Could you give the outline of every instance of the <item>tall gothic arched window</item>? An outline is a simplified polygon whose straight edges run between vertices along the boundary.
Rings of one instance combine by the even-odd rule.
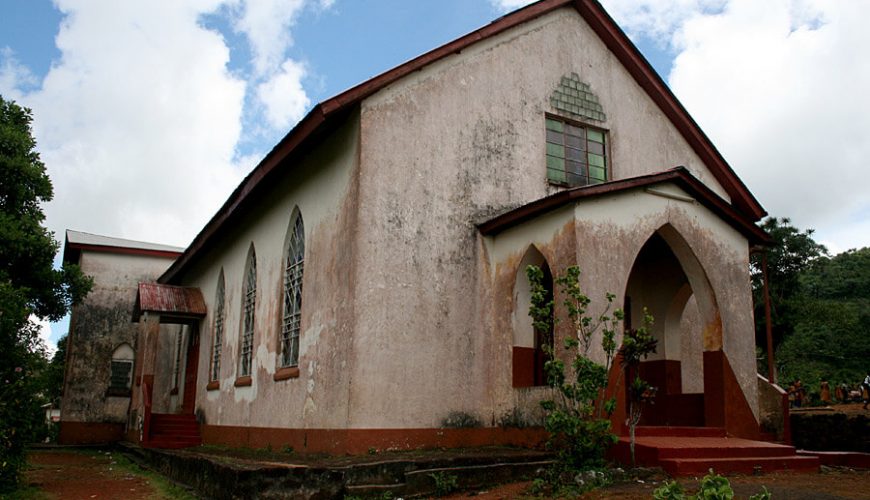
[[[283,295],[283,317],[280,348],[281,352],[280,363],[282,367],[298,366],[301,315],[303,274],[304,268],[304,226],[301,213],[296,209],[288,230],[287,247],[285,259],[285,265]]]
[[[224,332],[224,325],[225,283],[223,269],[221,269],[218,280],[214,312],[215,310],[213,334],[212,360],[209,381],[216,381],[220,379],[220,371],[222,347]]]
[[[256,253],[252,243],[249,253],[244,282],[243,297],[243,318],[244,318],[240,349],[239,364],[239,376],[246,377],[251,375],[252,369],[253,345],[255,317],[257,278],[256,267]]]

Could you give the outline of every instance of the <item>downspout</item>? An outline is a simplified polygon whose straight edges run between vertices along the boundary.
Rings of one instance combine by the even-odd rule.
[[[772,326],[771,311],[767,265],[767,249],[761,250],[762,264],[763,290],[764,295],[765,317],[765,325],[767,345],[768,371],[768,380],[772,383],[777,383],[776,378],[774,356],[774,350],[772,334]]]

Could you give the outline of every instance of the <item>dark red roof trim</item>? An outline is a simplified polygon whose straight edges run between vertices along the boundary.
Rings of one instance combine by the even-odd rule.
[[[564,6],[574,7],[674,124],[733,199],[735,206],[756,220],[764,216],[765,212],[654,70],[596,0],[542,0],[502,17],[479,29],[377,76],[315,106],[279,143],[238,186],[224,204],[200,232],[182,255],[157,281],[164,283],[172,282],[198,253],[208,249],[224,226],[245,206],[249,196],[288,158],[324,132],[333,117],[343,117],[364,99],[407,75],[450,55],[459,53],[467,47]]]
[[[671,182],[682,188],[699,202],[744,235],[754,244],[766,244],[771,241],[769,235],[704,184],[683,167],[678,167],[667,171],[583,187],[568,189],[535,201],[510,211],[478,225],[482,235],[491,236],[568,204],[590,198],[624,192],[628,190],[650,186],[667,182]]]
[[[171,318],[200,318],[205,316],[207,311],[204,299],[199,288],[175,286],[155,283],[139,283],[132,321],[137,322],[144,312],[153,312]]]

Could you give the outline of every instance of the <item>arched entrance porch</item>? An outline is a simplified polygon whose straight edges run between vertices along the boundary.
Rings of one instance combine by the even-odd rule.
[[[642,247],[635,259],[625,290],[626,328],[640,327],[645,308],[655,319],[651,332],[658,341],[657,352],[640,364],[639,376],[658,389],[654,404],[644,410],[642,425],[671,426],[702,426],[721,425],[723,404],[721,386],[721,365],[705,362],[709,352],[722,352],[722,325],[715,294],[704,270],[688,243],[671,225],[665,225],[653,233]]]

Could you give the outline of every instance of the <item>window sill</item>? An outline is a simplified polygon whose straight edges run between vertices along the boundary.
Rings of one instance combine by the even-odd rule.
[[[215,381],[211,381],[206,385],[206,389],[207,391],[211,391],[220,389],[220,381],[216,380]]]
[[[292,367],[287,367],[279,368],[275,373],[273,377],[273,381],[278,381],[285,380],[293,378],[298,378],[301,373],[297,365]]]
[[[235,388],[236,387],[247,387],[252,385],[252,377],[250,376],[245,376],[241,377],[238,377],[234,383]]]

